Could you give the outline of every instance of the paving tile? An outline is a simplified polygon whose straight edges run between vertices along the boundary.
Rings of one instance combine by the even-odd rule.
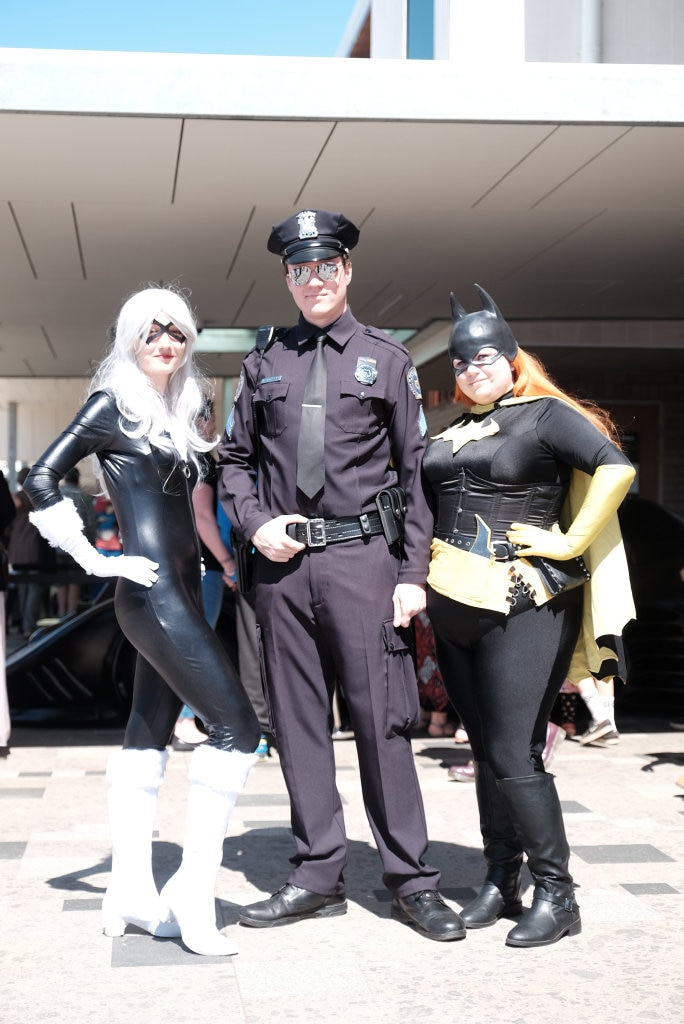
[[[111,967],[116,968],[188,966],[186,967],[207,967],[219,963],[225,966],[228,971],[232,970],[231,957],[217,956],[199,956],[186,949],[180,939],[158,939],[142,932],[134,933],[131,927],[131,932],[111,940],[112,944]]]
[[[99,911],[102,907],[102,898],[66,899],[63,904],[63,910],[66,912],[81,911]]]
[[[25,787],[0,787],[0,799],[40,799],[44,796],[45,788]]]
[[[587,813],[591,813],[590,809],[581,804],[576,801],[570,800],[562,800],[561,803],[562,810],[564,814]]]
[[[682,894],[681,890],[675,888],[667,883],[651,882],[653,883],[622,883],[622,887],[635,896]]]
[[[27,844],[26,842],[9,842],[0,842],[0,860],[11,860],[20,859],[23,857]]]
[[[572,846],[572,853],[588,863],[611,863],[615,864],[636,863],[651,863],[667,861],[673,861],[673,859],[650,844],[624,844],[592,846]]]

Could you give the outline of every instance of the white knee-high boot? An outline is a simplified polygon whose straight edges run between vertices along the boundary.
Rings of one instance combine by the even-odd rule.
[[[177,920],[184,944],[193,952],[203,955],[234,955],[237,951],[235,944],[217,929],[214,896],[216,877],[221,863],[224,839],[233,807],[244,786],[249,771],[256,760],[255,754],[221,750],[202,743],[192,754],[190,765],[186,832],[181,866],[163,888],[160,899],[166,911],[166,920]]]
[[[122,936],[127,924],[133,924],[157,936],[172,937],[180,934],[177,923],[161,923],[159,896],[152,873],[152,835],[158,792],[163,779],[168,753],[154,749],[123,749],[111,754],[106,775],[112,848],[112,869],[110,882],[103,900],[103,931],[106,936]]]

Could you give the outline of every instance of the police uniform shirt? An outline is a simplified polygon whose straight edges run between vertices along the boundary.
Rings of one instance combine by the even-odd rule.
[[[348,308],[326,331],[327,385],[325,440],[325,487],[311,502],[296,489],[297,447],[305,382],[316,348],[311,338],[320,331],[301,317],[298,325],[280,333],[262,355],[256,349],[245,359],[231,415],[219,449],[220,475],[219,492],[230,518],[245,538],[250,538],[265,523],[282,514],[299,513],[307,517],[340,518],[375,510],[374,498],[380,490],[398,483],[406,490],[405,557],[399,570],[399,582],[423,584],[426,577],[433,520],[422,484],[421,465],[426,443],[426,428],[417,373],[404,347],[377,329],[359,325]],[[256,491],[256,452],[258,451],[259,496]]]

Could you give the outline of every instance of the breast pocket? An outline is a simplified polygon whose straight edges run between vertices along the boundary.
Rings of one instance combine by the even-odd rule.
[[[256,391],[253,398],[255,412],[260,432],[269,437],[278,437],[286,427],[286,400],[290,382],[278,381],[271,383],[260,385]]]
[[[385,389],[376,382],[372,386],[359,383],[354,377],[340,381],[340,408],[339,425],[344,432],[361,436],[368,436],[377,433],[385,421]]]

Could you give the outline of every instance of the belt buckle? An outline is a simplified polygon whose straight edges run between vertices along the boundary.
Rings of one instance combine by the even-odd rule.
[[[326,545],[326,538],[325,521],[323,518],[307,519],[306,526],[307,546],[310,548],[324,548]]]

